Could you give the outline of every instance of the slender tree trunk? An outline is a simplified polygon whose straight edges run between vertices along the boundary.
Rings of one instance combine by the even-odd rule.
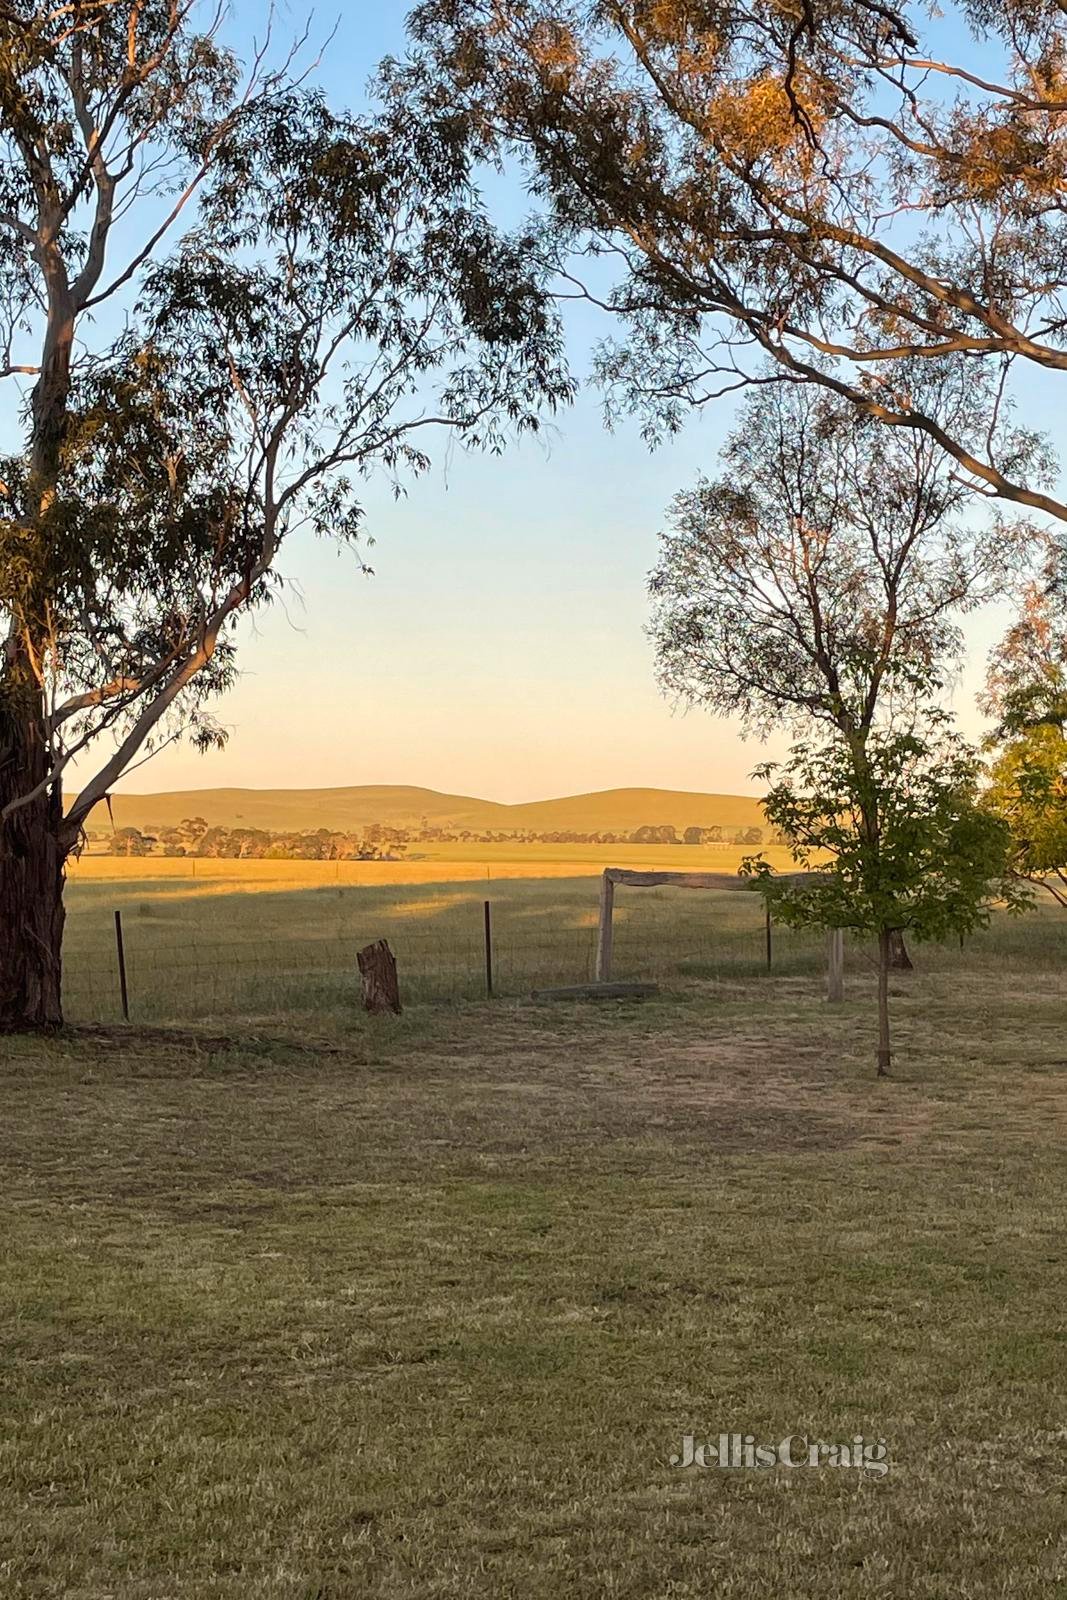
[[[62,1025],[61,962],[64,916],[63,890],[66,849],[63,843],[62,797],[57,786],[0,822],[0,1032],[40,1029]],[[34,790],[47,774],[48,754],[42,724],[29,705],[34,697],[15,691],[10,672],[0,686],[0,815],[9,802]]]
[[[891,1062],[889,1003],[889,973],[891,961],[891,930],[881,929],[879,935],[878,990],[878,1030],[877,1077],[889,1076]]]
[[[890,943],[890,965],[893,970],[900,970],[909,971],[913,970],[913,963],[907,950],[902,930],[894,929],[889,933]]]

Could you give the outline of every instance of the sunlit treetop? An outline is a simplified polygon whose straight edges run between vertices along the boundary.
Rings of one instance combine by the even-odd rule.
[[[364,536],[360,479],[379,471],[397,488],[428,465],[434,435],[495,451],[571,396],[560,328],[533,239],[496,228],[474,181],[479,129],[451,107],[415,120],[385,96],[362,117],[332,108],[298,68],[304,40],[284,47],[270,37],[243,63],[218,41],[218,21],[182,0],[73,0],[0,8],[0,377],[8,379],[22,437],[0,462],[0,770],[9,715],[35,748],[35,780],[0,796],[0,824],[40,798],[104,732],[114,741],[65,818],[65,848],[88,812],[143,749],[184,730],[203,742],[223,736],[207,705],[233,674],[233,627],[243,611],[269,600],[284,579],[279,558],[286,537],[302,526],[351,546]]]
[[[573,289],[620,313],[630,332],[601,368],[620,403],[641,407],[652,429],[677,426],[683,411],[751,375],[754,355],[768,355],[791,374],[820,382],[877,418],[924,431],[949,452],[976,488],[1067,518],[1067,505],[1050,492],[1047,475],[1002,452],[982,427],[949,429],[892,378],[901,356],[971,358],[987,393],[988,415],[1025,367],[1067,370],[1067,261],[1063,212],[1067,182],[1067,18],[1052,0],[952,8],[936,28],[925,8],[855,0],[710,5],[702,0],[424,0],[415,13],[411,92],[470,109],[488,147],[523,161],[553,218]]]

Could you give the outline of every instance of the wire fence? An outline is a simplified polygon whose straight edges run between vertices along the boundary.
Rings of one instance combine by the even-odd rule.
[[[160,1022],[334,1011],[359,1004],[358,949],[385,937],[398,961],[402,998],[411,1003],[473,1000],[488,995],[485,891],[468,883],[391,888],[320,888],[299,893],[157,893],[151,900],[129,893],[91,894],[75,902],[67,927],[64,1003],[72,1021],[107,1022],[122,1017],[123,1003],[114,912],[120,912],[129,1014],[134,1021]],[[773,926],[769,946],[762,902],[753,894],[643,889],[620,893],[615,908],[613,977],[676,984],[806,975],[819,982],[827,967],[825,934]],[[537,989],[585,983],[594,978],[597,931],[597,879],[495,883],[490,894],[492,992],[497,997],[521,996]],[[1067,967],[1067,935],[1060,922],[1036,916],[1003,924],[971,941],[971,955],[988,953],[1003,965]],[[865,976],[873,970],[873,950],[866,940],[846,939],[846,968]],[[932,958],[941,966],[966,959],[955,945],[938,947]]]
[[[331,1009],[358,1001],[357,950],[385,937],[397,958],[403,996],[412,1002],[474,999],[489,992],[484,894],[446,885],[433,892],[382,893],[349,888],[292,895],[211,895],[192,900],[169,896],[77,907],[69,921],[65,969],[65,1009],[74,1020],[107,1021],[123,1014],[114,911],[119,910],[130,1016],[147,1021]],[[613,976],[679,980],[759,973],[767,969],[766,934],[761,906],[747,897],[706,894],[699,909],[661,891],[644,891],[616,911]],[[568,880],[564,885],[518,884],[490,897],[489,951],[493,995],[514,997],[538,988],[589,982],[594,976],[597,930],[595,879],[576,887]],[[817,970],[824,944],[818,935],[773,930],[773,971]]]

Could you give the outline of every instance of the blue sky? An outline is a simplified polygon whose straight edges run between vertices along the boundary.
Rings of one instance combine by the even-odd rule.
[[[759,752],[704,716],[675,716],[656,691],[647,641],[644,586],[665,506],[675,492],[711,462],[730,421],[725,405],[695,422],[685,437],[653,456],[629,426],[612,435],[603,428],[598,395],[590,390],[544,434],[498,457],[472,456],[437,440],[433,469],[396,502],[384,480],[369,483],[364,495],[374,577],[361,576],[351,556],[311,539],[294,538],[281,563],[293,587],[285,603],[243,629],[240,684],[217,708],[232,735],[226,752],[203,757],[179,747],[161,753],[122,785],[135,790],[232,784],[257,786],[413,783],[511,801],[629,784],[733,790],[745,788]],[[335,104],[360,104],[365,83],[382,55],[403,49],[405,4],[347,8],[315,76]],[[598,329],[588,312],[571,317],[573,358],[581,370]],[[240,6],[237,34],[250,40],[259,6]],[[303,13],[294,4],[281,11],[278,32],[299,27]],[[316,16],[313,37],[329,33],[332,13]],[[521,193],[502,196],[515,215],[525,207]]]
[[[667,503],[703,469],[710,470],[733,413],[729,400],[708,408],[665,448],[650,454],[631,424],[612,435],[603,428],[597,393],[588,389],[550,432],[499,457],[474,457],[438,442],[434,467],[397,503],[385,482],[372,482],[365,493],[374,577],[363,577],[350,556],[308,539],[294,538],[281,563],[292,585],[285,603],[243,628],[240,683],[217,708],[232,733],[227,751],[203,757],[180,747],[165,751],[122,785],[138,791],[223,785],[286,786],[410,783],[511,801],[625,785],[754,792],[748,773],[766,752],[702,713],[678,714],[657,694],[644,626],[647,610],[644,588]],[[377,59],[403,47],[404,2],[347,7],[316,76],[333,102],[356,104]],[[597,328],[589,311],[571,321],[575,366],[582,371]],[[232,26],[248,40],[266,10],[242,0]],[[278,32],[298,29],[304,13],[294,4],[281,8]],[[324,11],[314,21],[318,38],[328,34],[333,16]]]

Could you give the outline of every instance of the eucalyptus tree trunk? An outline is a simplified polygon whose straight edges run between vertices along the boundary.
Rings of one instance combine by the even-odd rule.
[[[6,807],[42,786],[49,769],[49,754],[38,693],[26,685],[18,661],[8,668],[0,687],[0,1032],[56,1027],[62,1023],[61,962],[64,919],[63,889],[66,849],[63,843],[62,798],[57,784],[2,817]]]
[[[27,578],[12,598],[12,627],[0,658],[0,1032],[58,1027],[63,1021],[61,996],[64,865],[71,843],[63,820],[62,781],[48,782],[52,761],[43,682],[49,647],[49,622],[57,606],[53,580],[48,579],[51,527],[68,418],[75,311],[66,269],[55,242],[40,247],[40,258],[47,294],[47,315],[40,372],[32,394],[27,505],[23,525]],[[42,209],[41,226],[54,222]]]

